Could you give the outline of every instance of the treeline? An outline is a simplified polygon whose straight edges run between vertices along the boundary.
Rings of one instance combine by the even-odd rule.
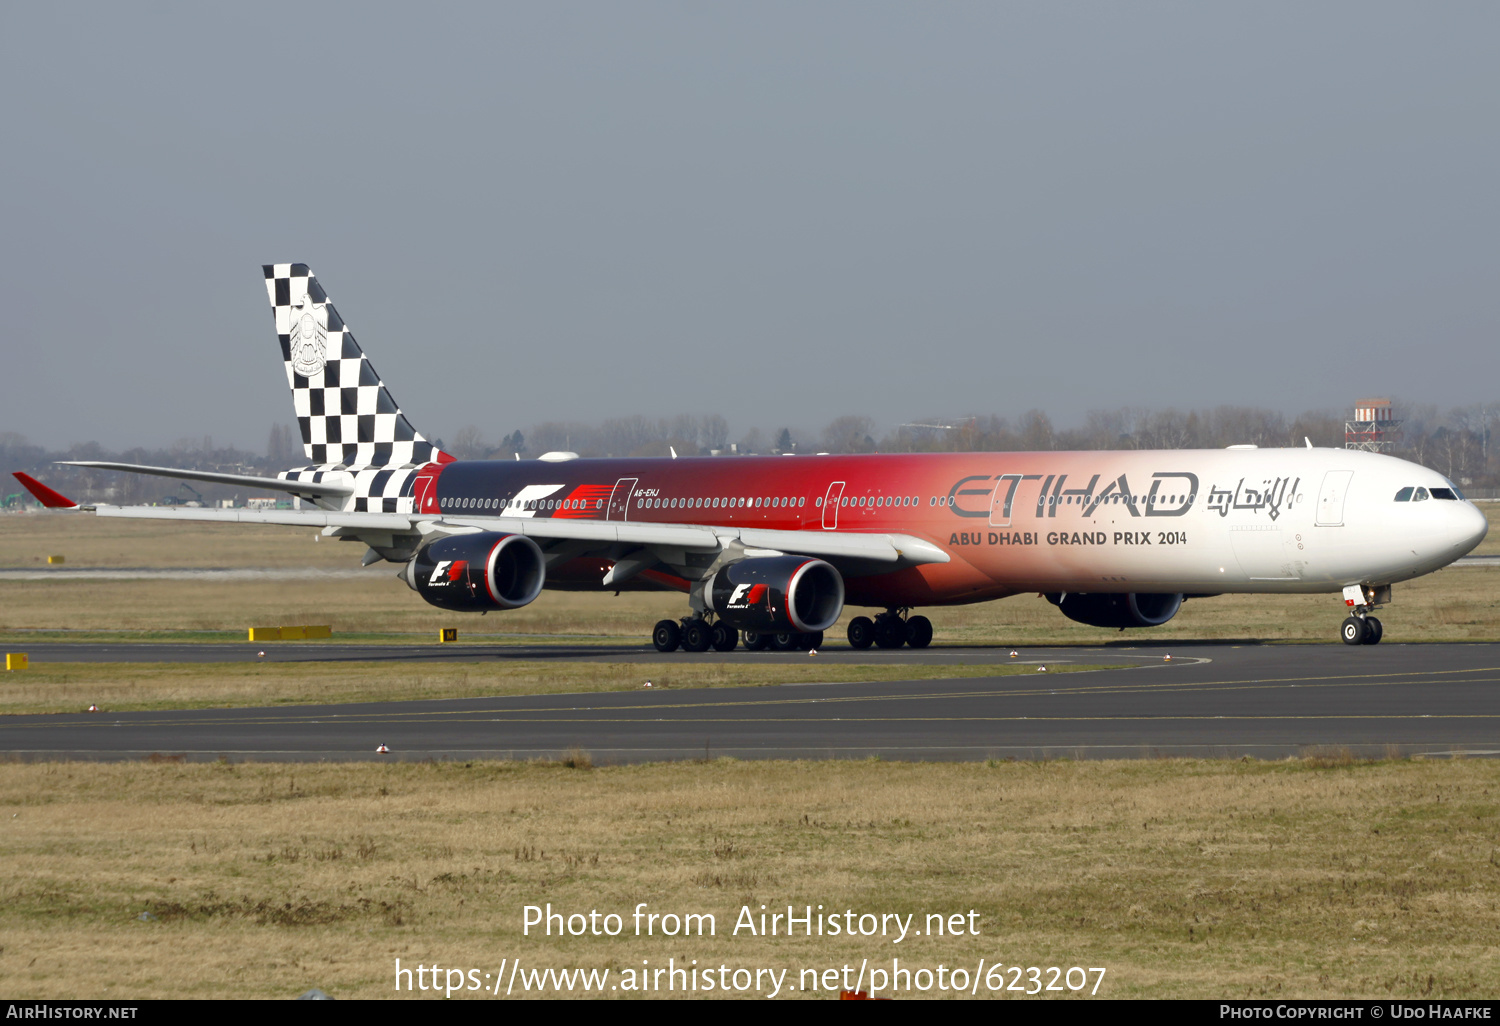
[[[882,431],[869,416],[840,416],[816,432],[793,426],[753,427],[736,437],[725,418],[716,414],[616,418],[597,423],[551,421],[515,430],[492,442],[479,427],[467,426],[438,445],[461,459],[533,458],[549,451],[573,451],[585,456],[665,457],[675,451],[678,455],[1217,448],[1243,443],[1267,447],[1300,446],[1343,447],[1346,412],[1312,411],[1293,417],[1264,408],[1222,406],[1202,411],[1126,409],[1090,412],[1079,426],[1058,428],[1043,410],[1031,410],[1012,418],[995,415],[923,419]],[[30,473],[78,500],[127,504],[232,499],[239,503],[258,491],[54,465],[57,460],[104,460],[268,476],[306,461],[294,426],[273,425],[264,454],[215,446],[211,437],[181,440],[164,449],[109,450],[94,441],[54,452],[32,444],[19,434],[0,432],[0,464],[7,474],[17,470]],[[1399,441],[1391,453],[1432,468],[1466,488],[1493,489],[1500,485],[1500,456],[1489,443],[1500,424],[1500,404],[1448,409],[1397,403],[1394,415],[1403,422]],[[17,484],[0,494],[22,491]]]
[[[1301,446],[1344,447],[1347,412],[1311,411],[1292,417],[1276,411],[1250,407],[1223,406],[1202,410],[1156,410],[1129,408],[1090,412],[1079,426],[1058,428],[1043,410],[1029,410],[1013,419],[993,414],[952,419],[928,418],[881,431],[872,418],[856,415],[839,417],[815,433],[794,426],[754,427],[734,438],[723,416],[685,415],[669,418],[627,417],[597,423],[549,422],[514,431],[492,444],[478,427],[466,426],[443,448],[463,459],[532,458],[548,451],[574,451],[583,456],[640,456],[758,454],[1215,448],[1244,444],[1271,447]],[[1403,423],[1393,454],[1430,467],[1462,485],[1490,488],[1500,485],[1500,455],[1490,450],[1490,434],[1500,426],[1500,404],[1454,408],[1397,404],[1394,416]]]
[[[20,493],[28,506],[31,498],[10,474],[15,471],[26,472],[76,501],[121,504],[154,504],[201,501],[212,505],[229,498],[241,504],[251,495],[270,495],[266,492],[198,482],[181,483],[172,479],[56,465],[58,460],[85,460],[122,462],[258,476],[274,476],[275,472],[305,462],[300,441],[292,448],[275,445],[279,432],[272,430],[272,447],[276,454],[250,452],[230,447],[216,447],[211,437],[179,440],[168,448],[111,450],[96,442],[78,444],[63,450],[48,450],[15,433],[0,432],[0,467],[4,467],[4,497]],[[289,429],[281,428],[283,440]]]

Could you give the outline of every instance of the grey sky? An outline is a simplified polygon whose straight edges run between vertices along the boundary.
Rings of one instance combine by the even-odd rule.
[[[1492,3],[997,4],[739,4],[319,5],[7,4],[0,8],[0,192],[3,328],[0,426],[46,443],[156,444],[202,434],[255,448],[291,414],[258,265],[295,259],[310,263],[419,431],[443,436],[472,421],[492,438],[539,420],[717,411],[735,427],[820,426],[841,413],[868,413],[884,426],[917,417],[1043,408],[1066,423],[1093,407],[1246,404],[1289,410],[1342,406],[1368,392],[1452,405],[1500,398],[1496,261],[1500,175],[1500,7]]]

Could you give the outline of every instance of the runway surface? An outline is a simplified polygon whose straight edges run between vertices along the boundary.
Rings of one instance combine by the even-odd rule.
[[[1179,755],[1273,758],[1341,747],[1360,755],[1500,755],[1500,645],[1382,645],[1378,647],[1178,644],[1170,647],[1101,647],[1022,650],[1029,672],[1016,676],[872,683],[816,684],[260,709],[0,717],[0,751],[17,758],[140,759],[156,753],[193,759],[272,760],[397,760],[555,757],[573,746],[586,750],[597,764],[711,757],[956,759],[1127,758]],[[500,661],[519,658],[759,661],[808,659],[758,653],[668,657],[639,648],[603,651],[553,646],[493,646],[466,657]],[[1008,649],[947,649],[860,653],[831,646],[819,659],[862,663],[1011,661]],[[116,648],[139,649],[143,658],[163,659],[168,650],[188,661],[252,646],[77,646],[117,660]],[[322,658],[426,659],[427,648],[322,645]],[[1065,675],[1035,666],[1068,663],[1129,663],[1128,668]],[[315,647],[286,647],[277,658],[306,658]],[[449,659],[458,651],[430,646]]]
[[[490,641],[471,644],[372,644],[321,642],[208,643],[178,642],[10,642],[3,648],[26,652],[34,663],[81,662],[168,663],[253,662],[501,662],[505,661],[751,663],[807,664],[810,658],[807,652],[752,652],[740,649],[730,653],[659,653],[648,644],[559,643],[554,636],[546,643],[524,640]],[[856,651],[840,640],[820,649],[816,658],[824,662],[889,665],[976,665],[1011,662],[1007,647],[988,646]],[[1074,662],[1119,662],[1121,653],[1135,651],[1135,646],[1104,646],[1028,650],[1030,658],[1045,652],[1067,652]],[[1182,652],[1196,647],[1188,643]]]

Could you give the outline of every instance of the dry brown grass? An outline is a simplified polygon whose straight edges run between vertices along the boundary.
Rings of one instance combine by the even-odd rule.
[[[49,555],[64,554],[70,567],[313,567],[331,569],[357,566],[363,546],[315,539],[317,533],[314,529],[106,519],[87,514],[33,513],[17,515],[0,514],[0,567],[43,566]],[[1500,502],[1480,503],[1491,524],[1490,532],[1474,554],[1500,554]]]
[[[464,635],[545,634],[575,643],[593,639],[644,639],[653,621],[686,612],[681,595],[653,592],[634,594],[548,592],[524,608],[488,616],[459,616],[427,605],[397,579],[390,564],[376,564],[360,579],[211,582],[192,580],[45,580],[0,584],[0,640],[26,639],[35,630],[87,631],[102,637],[190,630],[239,640],[248,625],[327,621],[340,636],[400,632],[435,637],[439,627],[458,624]],[[32,516],[0,516],[0,565],[41,565],[49,553],[66,552],[69,566],[252,567],[354,568],[359,563],[360,545],[315,540],[312,530],[226,525],[186,525],[39,514]],[[1073,623],[1035,594],[1000,601],[930,609],[939,643],[998,643],[1004,645],[1086,645],[1125,638],[1145,641],[1194,639],[1332,640],[1343,610],[1337,595],[1227,595],[1190,601],[1167,627],[1121,634]],[[1395,603],[1380,613],[1391,640],[1492,640],[1500,636],[1500,573],[1482,568],[1453,568],[1398,586]],[[1500,551],[1500,531],[1493,531],[1480,549]],[[1500,504],[1486,504],[1492,521],[1500,517]],[[828,634],[841,637],[842,623]],[[868,610],[850,609],[845,618]]]
[[[731,762],[586,769],[586,752],[574,764],[268,765],[143,764],[0,764],[0,991],[11,997],[289,997],[316,985],[339,997],[393,996],[394,962],[496,970],[504,957],[533,966],[628,968],[694,959],[706,965],[818,969],[900,958],[909,967],[1002,964],[1108,967],[1101,995],[1171,997],[1488,997],[1498,990],[1500,766],[1491,761],[1362,763],[1337,757],[1301,761],[963,764]],[[906,913],[979,911],[980,938],[765,939],[728,935],[740,906],[789,905]],[[694,939],[521,937],[522,905],[548,902],[562,910],[713,912],[719,935]]]
[[[0,582],[0,639],[14,649],[42,631],[72,631],[78,640],[178,637],[244,641],[246,626],[288,623],[331,623],[337,638],[435,641],[440,627],[458,625],[461,639],[527,635],[573,644],[627,640],[644,644],[654,620],[683,615],[687,606],[680,596],[657,594],[587,594],[548,591],[527,608],[482,617],[447,613],[427,605],[384,569],[371,568],[369,579],[268,582],[128,581]],[[1074,624],[1043,600],[1029,594],[991,603],[924,610],[934,621],[937,644],[1040,645],[1087,645],[1233,639],[1330,643],[1344,612],[1337,596],[1225,596],[1187,601],[1178,617],[1162,628],[1123,633]],[[1495,640],[1500,637],[1500,571],[1457,567],[1397,587],[1394,603],[1379,613],[1391,642]],[[832,643],[842,645],[843,622],[828,632]],[[850,608],[844,618],[869,611]]]
[[[316,538],[315,529],[182,522],[140,521],[101,518],[91,514],[33,513],[17,515],[0,515],[0,567],[45,567],[48,555],[65,555],[67,567],[235,567],[344,568],[357,567],[363,546]]]
[[[425,604],[395,577],[393,566],[378,563],[361,579],[228,582],[218,581],[16,581],[0,583],[0,641],[23,641],[39,630],[84,631],[103,638],[185,631],[241,640],[248,625],[329,622],[340,637],[406,632],[435,639],[439,627],[459,625],[463,637],[509,634],[549,635],[572,644],[600,639],[644,641],[654,620],[682,615],[687,605],[676,593],[547,593],[526,608],[482,617],[452,615]],[[38,565],[53,550],[69,554],[69,566],[173,566],[354,568],[362,547],[312,539],[311,530],[105,521],[86,516],[0,516],[0,565]],[[1035,595],[975,605],[929,609],[938,643],[1022,645],[1234,639],[1326,642],[1334,639],[1343,608],[1337,596],[1228,596],[1190,601],[1166,627],[1123,634],[1072,623]],[[1500,639],[1500,573],[1483,568],[1456,568],[1397,586],[1394,603],[1380,613],[1390,641],[1463,641]],[[1494,531],[1483,545],[1500,547],[1500,531]],[[1500,504],[1487,504],[1492,519],[1500,512]],[[829,634],[841,639],[842,623]],[[868,611],[850,608],[845,618]]]
[[[656,689],[741,687],[793,683],[930,679],[1036,673],[1034,664],[931,666],[834,664],[811,661],[794,664],[722,664],[684,660],[673,663],[534,662],[397,664],[372,662],[170,664],[148,663],[35,663],[25,672],[0,673],[0,714],[80,712],[92,704],[107,712],[138,710],[417,700],[637,690],[649,679]],[[1073,664],[1049,660],[1049,673],[1089,670],[1108,664]]]

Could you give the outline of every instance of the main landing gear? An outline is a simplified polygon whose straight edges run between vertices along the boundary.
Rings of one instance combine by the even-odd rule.
[[[745,631],[744,636],[745,647],[752,651],[768,650],[785,652],[817,649],[822,645],[824,637],[823,631],[806,633],[796,632],[765,633],[752,631]]]
[[[1340,636],[1346,645],[1376,645],[1382,640],[1383,628],[1380,620],[1370,614],[1380,604],[1390,602],[1391,590],[1389,585],[1374,587],[1362,585],[1351,585],[1343,589],[1346,605],[1352,608],[1352,614],[1341,623]]]
[[[702,653],[711,649],[721,652],[733,651],[741,642],[741,632],[720,621],[710,622],[700,617],[688,617],[681,621],[661,620],[654,626],[651,641],[657,650],[664,653],[682,649],[689,652]],[[822,645],[824,636],[822,631],[809,633],[793,632],[777,633],[745,631],[742,639],[747,650],[799,651],[818,648]]]
[[[848,624],[847,637],[851,646],[857,649],[868,649],[872,645],[884,649],[894,649],[905,645],[919,649],[927,647],[931,642],[933,630],[930,620],[920,615],[903,617],[904,611],[892,608],[872,619],[864,616],[854,617]]]
[[[661,620],[654,627],[652,637],[653,646],[662,653],[674,651],[679,647],[688,652],[701,653],[713,649],[720,652],[732,651],[738,646],[740,638],[738,631],[721,622],[710,622],[698,617],[690,617],[681,621]]]

